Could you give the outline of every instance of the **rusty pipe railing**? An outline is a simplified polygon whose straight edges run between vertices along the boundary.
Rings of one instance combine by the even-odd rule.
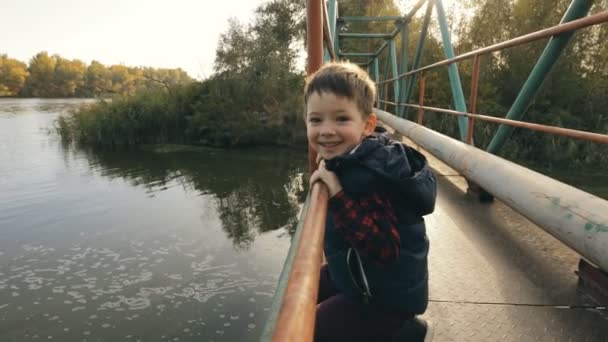
[[[428,111],[442,113],[476,119],[489,122],[508,125],[558,135],[565,136],[600,143],[608,143],[608,135],[578,130],[559,127],[514,120],[495,117],[481,114],[477,114],[436,107],[427,106],[405,103],[399,103],[381,100],[378,102],[395,106],[399,105]],[[418,121],[421,121],[420,116],[419,117]]]
[[[297,228],[301,235],[292,243],[293,257],[288,259],[284,266],[284,271],[289,271],[289,277],[284,287],[280,282],[277,293],[282,299],[276,320],[273,327],[268,327],[266,337],[262,340],[283,341],[312,341],[314,336],[314,328],[320,271],[323,255],[323,243],[328,197],[329,197],[327,187],[321,183],[315,183],[309,195],[307,209],[304,213],[304,220],[299,222],[303,225]]]
[[[435,107],[423,106],[412,104],[400,104],[409,107],[435,112],[443,113],[470,118],[478,119],[478,120],[513,126],[515,127],[526,128],[531,130],[544,132],[557,135],[564,136],[600,143],[608,144],[608,135],[558,127],[508,119],[501,118],[485,115],[463,112]]]
[[[273,301],[273,305],[262,336],[262,341],[297,341],[308,342],[313,341],[320,272],[320,268],[323,260],[323,245],[329,193],[326,185],[320,182],[311,185],[311,189],[303,210],[304,220],[300,220],[285,263]],[[321,67],[323,60],[323,51],[324,31],[329,31],[329,26],[327,20],[327,11],[323,0],[307,0],[307,41],[308,59],[307,74],[312,74]],[[315,151],[309,146],[308,160],[310,174],[317,168]],[[326,41],[329,45],[333,46],[331,39],[327,34]],[[332,56],[334,51],[329,49]]]
[[[445,163],[495,196],[545,230],[603,270],[608,272],[608,201],[548,177],[419,125],[377,109],[375,111],[381,121],[407,137]]]

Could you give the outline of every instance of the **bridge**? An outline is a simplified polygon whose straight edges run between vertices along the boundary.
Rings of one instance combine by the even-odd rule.
[[[608,135],[530,123],[521,120],[534,97],[576,30],[608,22],[608,10],[588,16],[592,1],[573,0],[559,24],[506,41],[458,55],[454,53],[442,0],[419,0],[405,16],[389,17],[340,17],[336,0],[307,0],[308,72],[313,73],[324,61],[352,57],[373,76],[379,89],[376,112],[381,121],[395,136],[425,154],[438,179],[438,198],[435,212],[425,217],[431,248],[429,256],[430,283],[429,308],[423,316],[434,324],[434,341],[608,341],[608,201],[496,156],[514,128],[526,129],[604,144],[608,143]],[[272,309],[262,341],[312,341],[320,267],[323,259],[323,234],[328,195],[323,184],[315,184],[309,194],[278,285]],[[543,39],[549,40],[505,118],[477,113],[477,95],[481,61],[485,55]],[[425,75],[447,70],[452,93],[453,109],[425,106]],[[436,12],[446,59],[427,66],[419,66],[433,8]],[[428,115],[456,115],[460,139],[454,139],[423,126],[424,118]],[[345,32],[339,27],[347,22],[377,22],[394,22],[394,30],[386,33]],[[421,8],[426,8],[414,58],[410,62],[407,55],[408,25]],[[476,121],[485,121],[500,125],[489,145],[484,149],[475,146],[473,128]],[[344,51],[340,42],[349,39],[383,39],[380,49],[370,52]],[[472,64],[471,91],[467,107],[457,65],[470,60]],[[416,122],[406,120],[408,109],[416,110]],[[315,170],[315,154],[309,153],[310,170]],[[417,103],[410,102],[416,86],[419,94]],[[380,60],[385,62],[385,73],[380,73]]]

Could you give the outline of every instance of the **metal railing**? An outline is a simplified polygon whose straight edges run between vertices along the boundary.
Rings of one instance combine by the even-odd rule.
[[[391,105],[397,108],[401,106],[418,109],[417,123],[422,124],[424,110],[439,113],[445,113],[467,118],[466,137],[466,142],[471,144],[473,140],[473,127],[475,119],[483,121],[496,123],[559,135],[601,143],[608,143],[608,135],[547,125],[538,124],[486,115],[476,114],[478,82],[480,74],[480,68],[481,56],[498,51],[566,33],[579,29],[608,22],[608,10],[587,17],[561,24],[496,44],[469,52],[423,67],[400,74],[396,77],[377,82],[379,86],[417,75],[421,75],[419,79],[419,99],[418,104],[380,100],[378,104]],[[425,83],[424,72],[433,69],[466,60],[473,58],[470,101],[471,112],[424,106]],[[385,91],[386,99],[389,93]]]
[[[311,185],[311,189],[307,199],[281,275],[274,298],[270,316],[266,323],[262,337],[262,341],[312,341],[314,337],[314,328],[320,271],[323,258],[323,244],[327,206],[329,195],[327,187],[321,181]],[[336,28],[330,26],[327,10],[320,0],[307,0],[307,35],[308,62],[307,71],[309,75],[321,67],[323,57],[324,41],[327,54],[326,59],[335,57],[331,35],[327,34]],[[310,173],[316,169],[316,155],[310,147],[308,157]]]
[[[603,269],[608,270],[608,202],[569,186],[472,147],[474,119],[540,131],[603,143],[608,143],[608,135],[513,120],[509,115],[515,112],[522,115],[527,104],[538,89],[573,32],[581,28],[608,22],[608,10],[582,19],[590,8],[591,0],[574,0],[559,25],[456,56],[453,51],[441,0],[419,0],[407,15],[384,17],[339,17],[336,0],[314,0],[307,0],[307,24],[308,74],[317,70],[324,61],[344,57],[367,58],[368,61],[356,63],[367,67],[379,87],[377,105],[393,105],[401,117],[406,107],[418,109],[418,122],[422,123],[424,110],[458,116],[461,136],[468,145],[386,112],[377,110],[380,119],[425,148],[469,179],[480,185]],[[314,337],[314,326],[328,197],[327,187],[317,182],[312,187],[307,199],[278,284],[270,314],[262,337],[262,341],[312,341]],[[490,53],[552,36],[530,78],[523,88],[505,119],[477,113],[477,94],[481,56]],[[442,66],[448,67],[455,110],[424,106],[425,78],[419,77],[419,104],[408,103],[415,84],[415,76]],[[419,66],[433,6],[437,11],[446,59],[424,67]],[[427,7],[411,70],[407,70],[407,27],[412,18],[426,3]],[[340,33],[339,26],[347,22],[369,22],[374,21],[393,21],[396,29],[388,33]],[[374,52],[341,52],[339,41],[345,39],[364,39],[385,39],[383,44]],[[467,111],[456,63],[473,58],[473,69],[469,102],[471,110]],[[390,66],[393,77],[380,80],[379,55],[388,48],[385,70],[386,75]],[[397,63],[397,49],[394,38],[402,34],[401,63]],[[309,169],[311,173],[316,167],[316,156],[309,147]],[[389,101],[389,84],[393,89],[393,102]]]

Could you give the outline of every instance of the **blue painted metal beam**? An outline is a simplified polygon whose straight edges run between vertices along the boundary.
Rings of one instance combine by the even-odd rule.
[[[395,39],[391,39],[389,43],[390,49],[389,48],[390,53],[389,56],[391,63],[393,78],[396,78],[393,82],[393,86],[394,102],[398,104],[399,92],[400,94],[399,87],[399,81],[397,77],[399,73],[397,61],[397,52]]]
[[[385,21],[396,21],[401,20],[404,18],[400,16],[384,16],[380,17],[358,16],[346,16],[344,17],[339,17],[340,22],[341,21],[348,22],[364,22]]]
[[[401,34],[401,53],[400,70],[400,74],[407,72],[408,68],[408,58],[409,36],[409,27],[407,22],[402,29]],[[399,91],[398,103],[403,103],[405,98],[406,90],[406,79],[404,78],[399,79],[400,84]],[[397,112],[398,116],[403,117],[405,106],[400,104],[397,108]]]
[[[466,112],[466,105],[458,70],[456,63],[448,65],[448,70],[453,99],[456,110]],[[448,26],[444,9],[441,0],[434,0],[440,27],[444,50],[446,58],[449,59],[454,57],[454,50],[451,42],[451,38]],[[468,123],[466,118],[462,117],[458,117],[458,124],[461,141],[466,141],[467,128]]]
[[[377,56],[373,53],[369,52],[350,52],[348,53],[342,52],[339,53],[340,56],[349,57],[372,57]]]
[[[391,33],[339,33],[339,37],[343,38],[364,39],[373,39],[377,38],[384,39],[390,39],[391,37]]]
[[[373,69],[374,71],[373,76],[374,74],[374,79],[376,83],[380,81],[379,68],[379,58],[377,57],[373,59]],[[377,105],[379,108],[380,94],[380,89],[376,89],[376,99]]]
[[[433,2],[432,0],[428,2],[419,38],[412,66],[412,69],[417,69],[421,62],[425,44],[425,42],[432,12],[433,6]],[[406,87],[407,91],[403,102],[408,103],[413,93],[414,86],[417,76],[414,74],[407,79],[407,85]],[[407,108],[405,112],[407,115]]]

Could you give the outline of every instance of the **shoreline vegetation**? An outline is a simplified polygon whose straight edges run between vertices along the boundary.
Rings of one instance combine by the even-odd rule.
[[[306,146],[305,128],[302,118],[303,104],[301,95],[305,74],[296,67],[305,36],[305,8],[301,0],[273,0],[257,7],[252,24],[244,24],[230,18],[228,30],[219,37],[213,76],[198,82],[185,77],[172,83],[161,75],[147,78],[148,84],[137,91],[114,93],[111,100],[84,107],[60,118],[55,126],[63,139],[82,144],[105,146],[169,143],[230,147],[255,145]],[[579,31],[565,50],[527,111],[524,121],[594,132],[604,134],[608,132],[608,48],[604,43],[608,38],[608,26],[601,25]],[[458,5],[474,15],[457,17],[455,10],[449,19],[455,29],[455,50],[461,52],[490,45],[556,24],[568,7],[570,0],[481,0],[474,3],[464,2]],[[556,169],[560,166],[604,171],[608,166],[608,155],[603,144],[589,142],[521,129],[516,129],[498,155],[507,159]],[[478,113],[504,118],[535,62],[547,43],[538,42],[484,57],[479,84]],[[425,106],[453,108],[448,72],[440,68],[426,73]],[[339,3],[342,16],[393,16],[401,14],[395,0],[371,2],[344,0]],[[456,118],[446,115],[429,113],[424,116],[425,126],[457,139]],[[428,65],[445,58],[440,38],[431,34],[426,39],[421,65]],[[475,144],[484,150],[499,126],[489,123],[475,122]],[[389,32],[393,23],[348,22],[344,24],[352,31],[378,33]],[[343,40],[340,47],[345,51],[376,51],[381,43]],[[409,56],[414,55],[423,18],[414,17],[409,24]],[[470,63],[459,63],[459,70],[465,94],[469,92],[472,69]],[[483,28],[493,25],[503,27],[501,34]],[[418,90],[416,85],[409,102],[416,102]],[[380,56],[380,65],[386,65],[387,57],[385,53]],[[601,10],[601,6],[593,4],[590,14]],[[406,118],[412,119],[415,114],[411,110]],[[62,70],[58,59],[55,71]],[[387,111],[394,112],[394,108],[388,105]]]
[[[217,147],[241,147],[267,145],[278,146],[305,146],[306,140],[303,121],[299,117],[300,113],[277,112],[271,113],[250,112],[232,105],[229,97],[218,98],[212,101],[206,100],[214,95],[214,82],[207,81],[212,84],[196,82],[172,88],[171,92],[162,90],[142,91],[133,96],[122,96],[85,105],[58,118],[55,124],[55,129],[64,141],[83,145],[103,147],[113,147],[152,144],[184,144]],[[223,111],[217,107],[231,109]]]

